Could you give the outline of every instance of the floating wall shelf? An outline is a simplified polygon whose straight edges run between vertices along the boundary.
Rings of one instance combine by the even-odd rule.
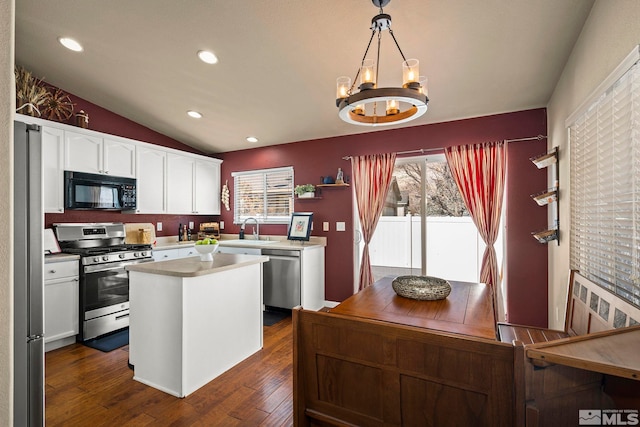
[[[347,183],[343,184],[319,184],[315,186],[317,187],[328,188],[345,187],[349,187],[349,184],[345,184]]]
[[[547,243],[555,239],[559,246],[559,209],[558,205],[559,187],[558,158],[558,147],[554,147],[552,150],[544,154],[529,159],[540,169],[553,166],[554,170],[555,183],[554,187],[531,196],[539,206],[546,206],[551,205],[554,210],[554,226],[544,231],[532,232],[532,236],[540,243]]]

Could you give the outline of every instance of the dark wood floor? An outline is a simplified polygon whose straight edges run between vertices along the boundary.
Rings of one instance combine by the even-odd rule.
[[[76,344],[46,353],[46,426],[53,426],[217,426],[255,425],[266,426],[293,426],[292,391],[292,331],[291,316],[274,325],[264,328],[264,345],[263,349],[184,399],[174,397],[133,380],[133,373],[128,367],[128,346],[106,353],[82,345]]]

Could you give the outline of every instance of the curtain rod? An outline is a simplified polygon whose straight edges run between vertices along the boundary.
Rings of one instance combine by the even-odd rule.
[[[414,154],[418,153],[423,154],[436,151],[443,151],[445,148],[431,148],[427,149],[420,149],[404,151],[396,152],[396,155],[410,154]],[[547,138],[547,135],[539,135],[531,137],[512,139],[503,140],[503,142],[509,143],[514,142],[518,142],[536,140],[541,140]],[[345,156],[341,158],[344,160],[350,160],[353,156]]]

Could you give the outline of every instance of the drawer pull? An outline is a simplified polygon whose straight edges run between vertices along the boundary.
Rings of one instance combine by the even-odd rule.
[[[56,272],[56,270],[50,270],[49,273],[51,274],[55,274]]]
[[[120,315],[115,317],[115,320],[119,320],[123,318],[128,317],[131,315],[127,313],[127,314]]]

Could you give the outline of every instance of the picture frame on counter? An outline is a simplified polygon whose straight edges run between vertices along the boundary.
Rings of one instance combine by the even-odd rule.
[[[312,224],[313,212],[294,212],[292,215],[288,233],[288,240],[309,241]]]

